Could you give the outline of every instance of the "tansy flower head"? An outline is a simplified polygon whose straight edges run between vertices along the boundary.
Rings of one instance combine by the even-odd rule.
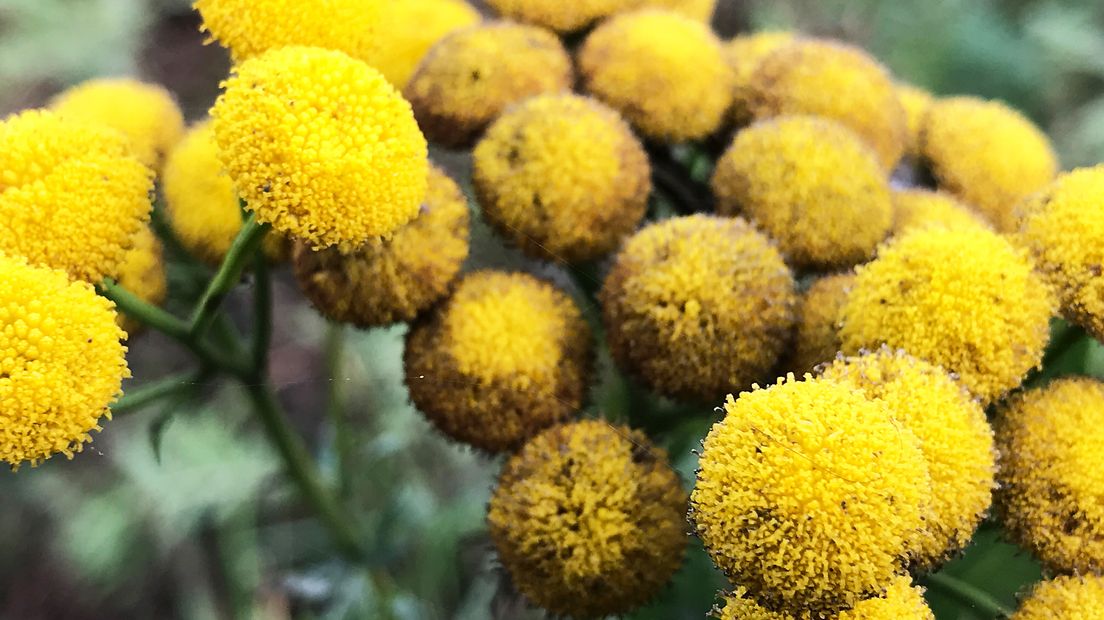
[[[1044,276],[1057,292],[1065,315],[1092,333],[1097,339],[1104,340],[1104,280],[1101,276],[1104,262],[1104,165],[1093,168],[1081,169],[1060,176],[1058,180],[1026,201],[1021,207],[1024,216],[1020,225],[1019,241],[1031,249]]]
[[[795,382],[792,376],[776,385],[728,398],[725,418],[713,426],[703,443],[695,489],[691,493],[691,519],[707,551],[720,570],[768,609],[792,613],[831,614],[854,606],[861,600],[881,594],[903,568],[909,543],[914,540],[931,493],[926,463],[915,436],[893,419],[886,404],[836,382],[816,379]]]
[[[816,366],[834,360],[841,348],[839,337],[839,313],[854,282],[854,273],[841,273],[818,278],[802,295],[797,306],[797,317],[792,357],[787,366],[799,374],[813,371]]]
[[[52,109],[60,115],[83,123],[104,125],[122,132],[130,141],[134,154],[149,167],[159,169],[163,158],[182,136],[184,128],[183,116],[175,100],[163,87],[130,79],[95,79],[80,84],[60,94],[51,104]]]
[[[643,433],[595,419],[553,427],[534,437],[506,463],[489,506],[488,519],[491,535],[501,560],[519,591],[533,602],[555,614],[586,618],[625,613],[649,601],[680,566],[687,538],[685,521],[686,495],[663,450],[655,447]]]
[[[587,38],[577,57],[583,84],[586,90],[618,111],[647,137],[658,140],[676,142],[706,137],[720,126],[731,101],[734,77],[724,57],[721,43],[708,27],[680,14],[661,10],[641,10],[616,16],[599,25]]]
[[[839,360],[825,369],[823,376],[863,392],[867,397],[884,401],[895,419],[918,437],[931,479],[931,502],[926,505],[924,527],[912,549],[913,568],[934,569],[953,553],[965,548],[990,505],[994,481],[995,457],[992,431],[979,404],[942,369],[904,353],[883,348],[860,357]]]
[[[294,257],[295,275],[301,289],[319,311],[330,319],[363,327],[387,325],[399,321],[409,321],[447,293],[469,251],[469,214],[467,202],[457,184],[436,167],[431,167],[427,197],[417,218],[397,231],[388,239],[370,241],[346,254],[336,247],[316,252],[303,245],[297,246]]]
[[[147,225],[136,234],[133,247],[127,252],[115,276],[119,284],[145,302],[157,306],[163,302],[167,293],[167,282],[164,264],[162,243]],[[141,328],[142,324],[119,312],[118,316],[119,324],[129,333],[133,333]]]
[[[669,396],[713,402],[728,392],[746,387],[765,376],[778,359],[789,337],[796,294],[792,275],[769,240],[740,218],[695,215],[666,220],[644,228],[625,243],[599,294],[611,353],[619,366],[630,371],[657,392]]]
[[[116,272],[135,235],[149,218],[152,171],[131,154],[128,140],[116,130],[67,120],[49,111],[31,110],[7,118],[0,123],[0,252],[26,257],[30,263],[65,270],[71,277],[95,283]]]
[[[425,196],[428,171],[427,146],[408,105],[378,71],[340,52],[304,47],[287,47],[242,62],[224,85],[225,91],[212,108],[213,128],[220,158],[240,197],[261,223],[270,223],[277,232],[300,239],[317,249],[339,244],[354,248],[375,237],[389,234],[415,217]]]
[[[1098,620],[1104,617],[1104,577],[1095,575],[1085,576],[1060,576],[1040,583],[1036,586],[1017,612],[1011,616],[1011,620]]]
[[[905,111],[907,132],[907,153],[912,156],[919,156],[921,139],[921,133],[926,115],[934,100],[931,93],[912,85],[898,83],[897,88],[897,95]]]
[[[492,452],[513,449],[535,433],[578,412],[585,394],[591,361],[591,336],[580,312],[568,296],[551,285],[526,274],[483,271],[465,275],[450,298],[413,326],[408,334],[404,360],[408,385],[413,402],[445,435]]]
[[[478,23],[481,19],[479,12],[463,0],[390,0],[382,4],[381,26],[377,35],[379,48],[369,63],[375,67],[397,88],[402,89],[410,79],[420,61],[434,44],[452,32]]]
[[[569,90],[573,81],[572,63],[560,40],[552,33],[538,27],[505,22],[491,22],[481,26],[465,29],[448,36],[431,48],[403,90],[404,95],[411,102],[419,123],[431,141],[453,148],[470,146],[488,124],[510,105],[536,95]]]
[[[719,212],[726,215],[741,214],[749,218],[779,243],[782,252],[797,266],[830,267],[849,266],[870,257],[880,241],[884,239],[891,225],[892,209],[887,176],[866,145],[842,125],[829,120],[805,116],[779,118],[756,123],[739,132],[716,166],[712,182]]]
[[[631,5],[634,0],[574,0],[568,3],[561,0],[488,0],[487,4],[504,17],[545,27],[560,32],[571,32],[583,28],[599,19]]]
[[[934,615],[924,599],[922,589],[912,585],[910,578],[901,576],[894,579],[883,595],[862,600],[856,603],[854,607],[832,616],[833,620],[934,620]],[[738,588],[734,593],[724,596],[724,606],[714,611],[714,617],[718,620],[801,620],[809,616],[768,610],[752,599],[746,597],[746,589]]]
[[[1104,570],[1104,383],[1088,378],[1064,378],[1017,396],[1002,409],[995,423],[1000,454],[998,506],[1007,530],[1021,545],[1030,550],[1051,570],[1062,573],[1098,573]]]
[[[752,78],[752,111],[757,120],[781,115],[806,114],[833,119],[851,129],[871,146],[884,169],[892,169],[905,150],[907,134],[907,120],[895,86],[888,73],[875,59],[856,47],[832,41],[800,39],[783,46],[766,56],[758,65]]]
[[[896,190],[892,193],[894,212],[893,235],[901,235],[913,229],[931,226],[940,226],[949,228],[966,227],[975,227],[990,228],[988,222],[978,213],[949,194],[943,192],[920,189]]]
[[[532,257],[579,262],[598,258],[613,250],[633,230],[644,215],[651,186],[648,158],[638,140],[615,112],[591,99],[569,94],[536,96],[504,114],[489,130],[474,152],[474,183],[486,217],[498,231]]]
[[[629,5],[635,7],[648,7],[669,10],[707,24],[711,21],[717,5],[717,0],[630,0]]]
[[[730,115],[735,126],[744,126],[753,119],[752,106],[754,91],[752,87],[752,79],[759,64],[769,54],[793,41],[794,37],[793,33],[782,31],[767,31],[735,37],[724,44],[725,57],[735,77],[733,102]]]
[[[1023,115],[1002,103],[969,97],[954,97],[936,101],[929,108],[921,133],[921,156],[940,187],[979,209],[1002,231],[1012,231],[1016,227],[1014,208],[1025,197],[1041,189],[1055,178],[1058,167],[1056,157],[1046,136]]]
[[[0,256],[0,347],[5,353],[0,364],[0,460],[14,466],[29,462],[34,465],[59,452],[70,457],[91,439],[89,432],[99,429],[98,420],[109,413],[108,406],[121,393],[121,381],[129,375],[122,341],[126,336],[117,324],[112,304],[97,295],[89,283],[70,280],[63,271],[29,266],[23,260]]]
[[[1001,236],[979,227],[954,229],[934,227],[910,232],[883,247],[875,260],[858,268],[856,281],[841,312],[841,340],[846,354],[875,349],[883,344],[906,351],[958,375],[965,386],[985,403],[992,402],[1019,385],[1027,372],[1039,364],[1049,337],[1048,323],[1054,309],[1051,294],[1026,257]]]

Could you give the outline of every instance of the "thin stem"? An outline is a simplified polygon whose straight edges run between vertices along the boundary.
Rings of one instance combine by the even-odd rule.
[[[146,383],[136,388],[130,389],[111,407],[111,413],[115,416],[131,413],[163,398],[186,392],[192,389],[202,380],[203,372],[188,372],[173,375]]]
[[[217,310],[228,293],[240,280],[243,270],[248,262],[255,254],[270,227],[257,222],[255,214],[251,213],[245,220],[240,231],[234,240],[218,270],[205,291],[195,309],[190,320],[189,333],[193,338],[200,338],[204,335],[216,316]]]
[[[349,497],[349,473],[351,466],[351,455],[352,449],[344,404],[343,373],[344,351],[344,326],[338,323],[328,323],[324,345],[326,375],[329,379],[326,409],[326,414],[333,432],[334,450],[336,457],[336,475],[340,496]]]
[[[268,356],[272,335],[272,286],[271,277],[267,260],[263,252],[257,252],[255,264],[254,315],[254,334],[252,348],[252,367],[256,375],[263,376],[267,373]]]
[[[939,590],[956,598],[970,607],[992,618],[1009,618],[1013,612],[990,594],[968,583],[950,575],[941,572],[928,575],[924,580],[929,586]]]

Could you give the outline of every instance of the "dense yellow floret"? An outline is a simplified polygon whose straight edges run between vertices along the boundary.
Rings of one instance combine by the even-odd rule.
[[[836,120],[855,132],[871,146],[884,169],[892,169],[904,153],[907,137],[907,123],[905,111],[897,95],[897,90],[886,69],[864,51],[852,46],[833,41],[800,39],[781,47],[763,58],[752,77],[752,111],[757,120],[782,115],[807,114]]]
[[[525,274],[482,271],[466,275],[450,297],[412,327],[407,337],[404,361],[411,400],[445,435],[492,452],[512,449],[540,430],[574,415],[580,409],[589,381],[591,334],[578,308],[566,294],[547,283]]]
[[[560,32],[572,32],[583,28],[603,17],[630,6],[634,0],[574,0],[567,2],[560,0],[488,0],[487,4],[504,17],[545,27]]]
[[[752,79],[759,64],[769,54],[793,41],[794,37],[793,33],[782,31],[765,31],[736,37],[724,44],[725,57],[735,76],[734,96],[730,115],[735,126],[744,126],[753,119],[752,106],[754,94],[752,87]]]
[[[240,62],[273,49],[292,46],[313,46],[341,51],[361,60],[372,61],[379,49],[382,5],[390,0],[195,0],[194,6],[203,18],[202,29],[229,50],[234,60]],[[397,2],[406,2],[410,0],[393,0]]]
[[[841,273],[818,278],[802,295],[797,305],[796,324],[792,356],[788,361],[788,367],[798,375],[813,371],[819,365],[834,360],[841,348],[839,337],[839,313],[854,282],[854,273]]]
[[[1044,190],[1034,195],[1020,206],[1023,214],[1018,239],[1031,250],[1042,273],[1057,293],[1065,316],[1089,330],[1098,340],[1104,340],[1104,225],[1104,165],[1093,168],[1079,169],[1064,175]]]
[[[115,130],[63,119],[52,112],[31,110],[7,118],[0,123],[0,252],[26,257],[30,263],[65,270],[71,277],[96,283],[116,271],[135,235],[149,218],[152,171],[132,155],[127,139]]]
[[[902,576],[896,578],[887,589],[884,595],[860,601],[852,608],[831,616],[833,620],[934,620],[934,615],[924,599],[922,589],[912,585],[910,578]],[[724,606],[714,611],[713,617],[719,620],[807,620],[811,615],[770,611],[746,596],[746,590],[738,587],[734,593],[724,596]]]
[[[80,84],[61,93],[51,104],[52,109],[60,115],[84,123],[105,125],[121,132],[130,140],[134,154],[149,167],[159,169],[164,156],[180,139],[184,130],[183,116],[176,102],[170,93],[159,85],[145,83],[130,79],[95,79]]]
[[[892,192],[894,211],[893,235],[900,235],[917,228],[932,226],[939,226],[948,228],[973,227],[990,228],[988,222],[978,213],[949,194],[943,192],[920,189],[907,189]]]
[[[676,142],[705,137],[720,127],[731,102],[734,76],[725,59],[721,42],[708,27],[682,15],[668,11],[647,9],[618,15],[599,25],[587,38],[578,56],[579,68],[585,90],[616,109],[646,137],[658,140]]]
[[[554,427],[536,436],[506,463],[488,508],[488,523],[499,557],[520,592],[533,602],[555,614],[580,618],[601,617],[628,612],[653,598],[680,566],[686,543],[686,495],[663,450],[654,446],[644,433],[595,419]]]
[[[359,327],[383,326],[399,321],[409,321],[446,294],[469,252],[469,214],[467,201],[456,183],[437,167],[431,167],[427,197],[417,218],[397,231],[388,239],[369,242],[348,253],[332,248],[316,252],[302,245],[297,246],[293,261],[296,278],[303,293],[323,315],[335,321],[351,323]]]
[[[1104,383],[1088,378],[1057,379],[1045,387],[1018,395],[1002,409],[995,422],[1000,457],[998,505],[1007,530],[1021,545],[1030,550],[1051,570],[1062,573],[1098,573],[1104,569]]]
[[[463,0],[389,0],[382,5],[381,25],[378,36],[378,49],[369,63],[377,69],[397,88],[402,89],[413,74],[418,64],[433,45],[454,31],[477,24],[481,19],[479,12]]]
[[[316,248],[341,244],[354,248],[370,239],[389,234],[415,217],[426,193],[428,169],[427,146],[409,106],[379,72],[343,53],[315,48],[291,47],[276,50],[241,63],[224,85],[225,91],[212,108],[213,126],[220,158],[239,195],[261,223],[269,223],[278,232],[301,240]]]
[[[892,210],[888,179],[871,152],[855,135],[838,123],[813,117],[795,116],[758,122],[739,132],[716,166],[712,183],[719,213],[728,215],[741,214],[749,218],[779,243],[780,248],[794,265],[825,268],[848,266],[869,258],[891,228]]]
[[[940,187],[979,209],[1003,232],[1015,230],[1015,208],[1022,199],[1039,190],[1053,180],[1058,170],[1056,156],[1046,136],[1024,116],[1001,102],[965,97],[954,97],[936,101],[929,108],[921,134],[921,155]]]
[[[589,98],[568,94],[536,96],[507,112],[489,130],[474,152],[474,184],[486,218],[499,232],[526,253],[539,258],[574,263],[596,259],[615,249],[643,218],[651,188],[649,160],[642,146],[617,113]]]
[[[16,467],[25,462],[34,465],[58,453],[71,457],[92,439],[88,433],[100,429],[98,422],[102,416],[111,417],[108,407],[121,392],[121,381],[129,375],[122,341],[126,336],[117,324],[112,302],[97,296],[91,284],[70,280],[63,271],[29,266],[23,260],[0,256],[0,348],[4,353],[0,363],[0,460]]]
[[[717,5],[717,0],[631,0],[627,3],[633,8],[642,7],[648,7],[673,11],[707,24],[711,21]]]
[[[648,226],[629,239],[619,253],[599,295],[610,350],[618,365],[635,375],[656,392],[669,396],[715,402],[731,391],[743,389],[766,376],[777,361],[789,338],[796,296],[793,276],[769,240],[741,219],[696,215],[665,220]]]
[[[691,516],[698,535],[716,565],[734,582],[746,587],[750,595],[768,608],[791,613],[831,614],[851,607],[865,598],[880,595],[903,569],[909,544],[914,540],[931,495],[926,463],[915,436],[892,418],[887,404],[832,381],[813,379],[797,382],[791,376],[777,385],[727,398],[725,418],[713,426],[703,443],[696,485],[691,495]]]
[[[839,360],[824,370],[824,378],[843,383],[887,404],[895,420],[916,435],[927,463],[931,484],[932,498],[925,511],[925,525],[911,550],[913,569],[928,570],[938,567],[952,554],[964,549],[990,506],[994,481],[995,459],[993,433],[980,405],[942,369],[901,352],[883,348],[859,357]]]
[[[167,281],[163,257],[162,243],[148,226],[142,228],[135,237],[133,247],[127,252],[123,261],[114,277],[120,285],[146,303],[157,306],[164,302],[167,292]],[[141,324],[120,312],[118,318],[119,323],[129,334],[141,329]]]
[[[403,94],[411,103],[420,125],[429,139],[444,146],[457,148],[469,146],[487,126],[510,105],[537,95],[570,90],[574,78],[571,60],[559,39],[546,29],[507,22],[491,22],[486,24],[456,32],[437,43],[427,54],[404,89]]]
[[[1104,617],[1104,577],[1096,575],[1084,576],[1060,576],[1040,583],[1036,586],[1017,612],[1012,615],[1011,620],[1099,620]]]
[[[921,135],[926,115],[934,100],[933,94],[910,84],[897,84],[897,95],[905,111],[907,131],[907,154],[915,157],[920,154]]]
[[[883,344],[906,351],[958,375],[965,386],[985,403],[994,401],[1020,384],[1025,374],[1040,363],[1049,336],[1048,323],[1055,309],[1051,294],[1025,255],[998,234],[979,228],[946,229],[937,227],[913,231],[884,246],[875,260],[858,268],[857,280],[841,312],[841,340],[846,354],[875,349]]]

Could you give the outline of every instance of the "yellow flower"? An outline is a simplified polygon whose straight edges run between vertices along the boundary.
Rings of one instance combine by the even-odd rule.
[[[378,71],[342,53],[315,48],[289,47],[270,52],[239,64],[212,110],[214,132],[220,158],[239,195],[261,223],[270,223],[277,232],[300,239],[316,249],[341,244],[351,248],[392,232],[415,217],[426,193],[428,169],[427,145],[414,120],[410,107]]]
[[[293,261],[296,278],[303,293],[321,313],[332,320],[367,327],[386,325],[399,321],[409,321],[446,294],[469,251],[469,214],[467,201],[456,183],[435,166],[430,168],[428,194],[421,213],[415,220],[398,230],[389,239],[369,242],[347,254],[335,248],[315,252],[302,245],[297,246]]]
[[[934,620],[934,615],[924,599],[922,589],[913,585],[908,577],[901,576],[895,579],[882,596],[861,600],[852,608],[832,616],[833,620]],[[714,611],[714,617],[720,620],[806,620],[809,614],[793,614],[782,612],[775,612],[764,608],[752,599],[746,597],[746,590],[738,587],[735,592],[724,596],[725,607]]]
[[[407,338],[404,362],[412,401],[446,435],[491,452],[513,449],[537,432],[575,414],[581,406],[590,377],[592,335],[572,299],[552,285],[525,274],[482,271],[464,276],[451,296],[411,328]]]
[[[562,0],[488,0],[487,4],[498,13],[504,17],[538,25],[560,32],[572,32],[583,28],[601,18],[632,5],[633,0],[574,0],[566,2]]]
[[[1026,201],[1021,207],[1023,215],[1018,240],[1032,251],[1044,276],[1058,294],[1064,314],[1090,332],[1098,339],[1104,339],[1104,254],[1104,186],[1104,165],[1093,168],[1082,169],[1060,176],[1058,180]]]
[[[29,262],[67,271],[71,277],[95,283],[116,271],[134,237],[149,217],[152,172],[132,155],[127,139],[115,130],[66,120],[49,111],[31,110],[10,117],[0,122],[0,252],[27,257]]]
[[[1104,384],[1091,378],[1065,378],[1018,395],[1001,410],[995,421],[1000,458],[998,504],[1006,529],[1021,545],[1030,550],[1052,571],[1062,573],[1098,573],[1104,570]]]
[[[754,91],[752,87],[752,79],[760,63],[765,57],[794,40],[794,33],[782,31],[766,31],[735,37],[724,44],[725,57],[735,76],[734,98],[730,116],[737,127],[748,124],[753,119],[752,106]]]
[[[569,90],[574,79],[571,60],[559,39],[552,33],[537,27],[505,22],[491,22],[484,25],[459,31],[445,38],[431,48],[405,87],[403,94],[411,102],[419,123],[429,139],[444,146],[457,148],[470,146],[489,123],[493,121],[510,105],[537,95]]]
[[[666,584],[680,565],[687,540],[685,519],[686,495],[663,450],[654,446],[643,433],[595,419],[550,428],[535,437],[506,463],[488,508],[488,523],[499,557],[521,594],[554,614],[581,618],[623,614],[647,602]]]
[[[122,341],[127,335],[118,327],[112,303],[96,295],[91,284],[71,280],[60,270],[29,266],[24,260],[0,256],[0,350],[5,351],[0,366],[0,460],[16,467],[25,462],[35,465],[57,453],[70,457],[91,439],[89,432],[100,429],[98,422],[102,416],[111,417],[108,407],[121,392],[121,381],[129,375]]]
[[[530,255],[539,258],[575,263],[597,259],[615,249],[643,218],[651,188],[649,162],[643,147],[617,113],[589,98],[568,94],[539,96],[522,103],[502,116],[490,129],[474,151],[474,184],[486,218],[500,233]]]
[[[211,37],[230,50],[231,55],[237,63],[271,50],[291,46],[313,46],[341,51],[361,60],[371,61],[379,50],[382,0],[195,0],[194,6],[199,12],[203,20],[202,29],[210,33]]]
[[[703,443],[696,486],[691,494],[691,517],[698,535],[717,567],[767,608],[793,613],[832,614],[882,593],[902,571],[905,555],[923,522],[922,514],[931,497],[927,467],[915,436],[892,419],[888,405],[835,382],[815,379],[798,382],[792,376],[776,385],[727,398],[725,418],[713,426]]]
[[[892,234],[899,235],[917,228],[932,226],[939,226],[948,228],[967,227],[978,227],[990,229],[989,223],[978,213],[949,194],[944,192],[919,189],[893,190],[894,221]]]
[[[133,247],[127,252],[123,261],[115,275],[117,282],[144,302],[157,306],[164,302],[167,292],[167,284],[163,258],[163,250],[161,242],[148,226],[141,229],[135,237]],[[119,313],[117,318],[120,326],[128,333],[133,333],[141,329],[142,325],[124,314]]]
[[[1046,136],[1023,115],[1002,103],[969,97],[954,97],[936,101],[930,106],[922,132],[921,155],[940,187],[979,209],[1003,232],[1013,231],[1016,225],[1014,209],[1021,200],[1044,187],[1054,179],[1058,169],[1056,157]]]
[[[1017,612],[1012,616],[1010,620],[1096,620],[1104,617],[1104,577],[1095,575],[1061,576],[1042,582],[1036,586]]]
[[[813,371],[816,366],[834,360],[841,348],[839,337],[839,313],[855,280],[854,273],[842,273],[818,278],[803,294],[797,306],[797,318],[792,357],[787,367],[800,374]]]
[[[767,375],[781,354],[789,338],[796,296],[792,274],[768,239],[739,218],[693,215],[653,223],[629,239],[618,255],[599,296],[611,352],[618,365],[638,377],[659,394],[713,403],[730,391],[742,389]]]
[[[908,135],[906,153],[914,157],[918,156],[920,152],[921,133],[926,115],[934,100],[933,94],[910,84],[897,83],[897,95],[904,109],[906,115],[907,137]]]
[[[616,16],[599,25],[587,38],[577,58],[583,85],[588,92],[617,110],[645,136],[657,140],[675,142],[702,138],[718,129],[731,102],[734,77],[724,57],[721,43],[708,27],[682,15],[668,11],[646,9]]]
[[[1054,306],[1049,289],[1034,272],[1026,254],[1015,249],[1005,238],[981,228],[948,229],[935,227],[913,231],[884,246],[875,260],[858,268],[856,282],[841,312],[841,339],[845,353],[854,354],[864,349],[872,350],[883,344],[901,349],[958,375],[964,385],[984,403],[992,402],[1020,384],[1025,374],[1040,363],[1049,335],[1048,323]]]
[[[925,511],[925,525],[911,551],[913,569],[930,570],[938,567],[951,555],[965,548],[970,541],[976,528],[989,509],[994,481],[995,459],[993,432],[980,405],[942,369],[900,351],[883,349],[858,357],[838,360],[823,371],[823,377],[862,391],[867,397],[884,401],[895,419],[918,437],[931,479],[932,498]]]
[[[463,0],[391,0],[382,5],[381,25],[378,34],[378,49],[370,63],[384,74],[391,83],[400,89],[406,85],[421,60],[433,45],[452,32],[478,23],[481,19],[479,12]]]
[[[782,252],[797,266],[827,268],[849,266],[869,258],[891,228],[892,208],[887,176],[866,145],[842,125],[829,120],[797,115],[758,122],[739,132],[717,164],[712,181],[718,212],[728,215],[741,214],[749,218],[779,243]]]
[[[883,167],[888,170],[893,168],[904,152],[907,138],[907,121],[905,111],[897,95],[896,87],[885,68],[861,49],[834,41],[801,39],[781,47],[768,55],[759,63],[752,80],[752,110],[756,119],[763,119],[782,115],[805,114],[823,117],[837,121],[851,129],[872,147]]]
[[[679,13],[696,20],[708,24],[710,23],[717,5],[717,0],[630,0],[629,5],[635,7],[647,7],[664,9]]]

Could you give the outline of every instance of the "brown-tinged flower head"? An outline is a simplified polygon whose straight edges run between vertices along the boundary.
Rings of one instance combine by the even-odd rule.
[[[738,36],[724,43],[724,50],[726,59],[735,76],[734,95],[730,116],[734,126],[741,127],[753,121],[752,105],[754,94],[752,87],[752,79],[759,64],[764,58],[779,48],[788,44],[794,40],[795,35],[787,31],[764,31]]]
[[[786,366],[799,375],[812,371],[819,365],[834,360],[842,347],[839,337],[839,313],[855,280],[855,274],[849,272],[825,276],[817,279],[801,296],[797,305],[796,326],[791,356]]]
[[[908,189],[906,190],[893,190],[892,195],[894,211],[893,235],[900,235],[917,228],[936,226],[951,228],[966,227],[992,228],[986,219],[971,207],[965,204],[946,192],[921,189]]]
[[[468,254],[469,246],[469,213],[467,201],[456,183],[437,167],[431,167],[428,193],[419,216],[386,239],[373,240],[347,253],[337,248],[314,251],[302,243],[296,246],[293,262],[296,279],[303,293],[321,313],[331,320],[367,327],[387,325],[399,321],[410,321],[447,293]]]
[[[574,78],[571,60],[559,39],[552,33],[541,28],[504,21],[494,21],[455,32],[433,46],[422,61],[402,92],[411,103],[419,124],[429,140],[447,147],[458,148],[470,146],[488,125],[510,105],[536,95],[570,90]]]
[[[909,577],[902,576],[895,578],[882,596],[861,600],[852,608],[831,616],[833,620],[935,620],[934,615],[924,599],[922,588],[913,585]],[[809,614],[795,614],[772,611],[763,607],[753,599],[747,597],[746,589],[738,587],[733,593],[724,595],[724,606],[714,610],[713,615],[717,620],[808,620]]]
[[[123,261],[114,276],[120,285],[146,303],[157,306],[163,303],[167,294],[167,279],[163,257],[162,243],[150,227],[146,225],[135,236],[133,246],[126,254]],[[142,324],[120,312],[117,316],[119,323],[127,333],[132,334],[142,329]]]
[[[644,216],[651,187],[649,162],[643,147],[617,113],[592,99],[568,93],[534,97],[505,112],[489,129],[474,151],[474,181],[479,201],[489,222],[504,236],[529,255],[544,259],[574,263],[597,259],[615,249]]]
[[[487,0],[487,4],[502,17],[533,24],[563,33],[576,31],[586,27],[599,19],[631,6],[635,0],[574,0],[570,1],[556,0]]]
[[[925,118],[930,107],[935,99],[933,95],[927,91],[910,84],[897,83],[897,95],[905,111],[907,131],[907,143],[906,154],[916,158],[920,153],[921,135]]]
[[[741,218],[724,218],[701,214],[670,219],[647,226],[628,240],[619,253],[599,295],[610,349],[617,364],[642,380],[650,388],[666,396],[711,402],[762,379],[777,361],[789,338],[796,296],[793,276],[770,241]]]
[[[743,214],[777,241],[784,255],[796,266],[825,268],[846,267],[869,258],[891,228],[892,207],[887,176],[868,147],[850,130],[831,120],[808,116],[786,116],[758,122],[740,131],[717,164],[711,181],[719,213],[727,215]]]
[[[421,60],[432,46],[449,34],[481,22],[481,17],[478,11],[464,0],[390,0],[382,4],[377,49],[369,63],[380,71],[397,88],[402,89],[410,79]]]
[[[1097,575],[1060,576],[1039,583],[1022,603],[1020,609],[1012,615],[1011,620],[1098,620],[1104,617],[1104,577]]]
[[[725,59],[721,42],[706,25],[677,13],[655,9],[645,9],[618,15],[607,20],[590,33],[578,55],[582,86],[588,92],[617,110],[646,137],[659,141],[674,142],[703,138],[720,128],[731,101],[734,76]]]
[[[578,308],[566,294],[550,284],[525,274],[482,271],[464,275],[451,296],[413,325],[407,336],[404,361],[407,383],[413,403],[446,435],[490,452],[511,450],[539,431],[575,414],[581,407],[591,373],[591,333]]]
[[[681,564],[686,542],[686,494],[664,451],[654,446],[644,433],[598,420],[586,420],[550,428],[531,439],[505,465],[489,506],[487,522],[500,559],[519,591],[535,604],[555,613],[583,619],[625,613],[647,602],[665,585]]]

